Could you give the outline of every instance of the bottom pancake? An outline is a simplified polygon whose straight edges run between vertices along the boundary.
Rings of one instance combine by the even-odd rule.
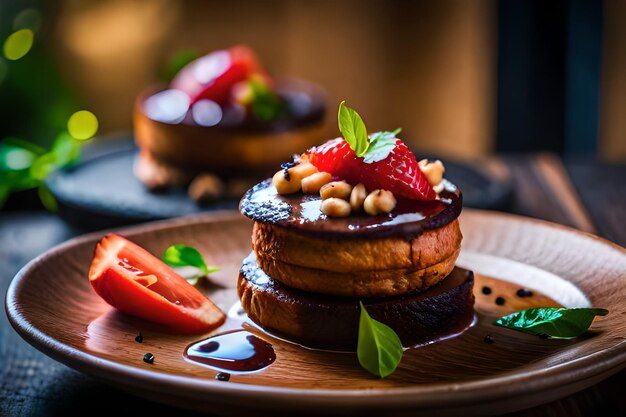
[[[367,299],[332,296],[302,291],[287,286],[271,278],[259,268],[255,256],[252,252],[243,262],[238,281],[238,292],[242,306],[251,320],[266,330],[306,346],[328,349],[356,349],[360,314],[359,300],[363,301],[368,312],[373,318],[390,326],[399,336],[405,347],[428,343],[460,333],[472,324],[474,317],[473,272],[457,267],[441,282],[425,291],[398,297]]]

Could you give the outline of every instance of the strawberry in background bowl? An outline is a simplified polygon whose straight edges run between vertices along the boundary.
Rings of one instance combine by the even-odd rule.
[[[254,52],[246,46],[235,46],[228,49],[214,51],[189,63],[178,72],[169,85],[151,86],[138,95],[134,110],[134,133],[140,152],[135,165],[135,174],[151,190],[173,187],[188,187],[190,196],[200,203],[227,197],[239,197],[243,189],[294,153],[313,144],[319,136],[325,112],[325,96],[321,88],[308,82],[294,79],[273,79],[263,67]]]

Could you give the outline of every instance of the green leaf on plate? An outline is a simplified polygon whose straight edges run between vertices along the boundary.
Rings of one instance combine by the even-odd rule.
[[[339,129],[351,148],[358,157],[362,157],[365,153],[370,145],[365,124],[360,116],[355,110],[350,108],[345,105],[345,101],[341,101],[338,112],[338,121]]]
[[[163,261],[170,266],[176,267],[187,266],[191,266],[199,269],[204,276],[220,270],[220,268],[208,266],[199,251],[193,247],[180,244],[176,244],[167,248],[162,258]]]
[[[570,339],[581,335],[589,328],[595,316],[603,316],[608,314],[608,310],[599,308],[574,308],[570,309],[562,308],[533,308],[517,312],[499,319],[495,323],[496,325],[523,332],[533,334],[544,334],[553,338],[564,339]]]
[[[402,344],[396,333],[388,326],[372,318],[365,309],[364,305],[360,302],[361,311],[360,315],[358,339],[357,354],[359,362],[364,369],[377,376],[383,378],[393,373],[400,362],[403,354]]]

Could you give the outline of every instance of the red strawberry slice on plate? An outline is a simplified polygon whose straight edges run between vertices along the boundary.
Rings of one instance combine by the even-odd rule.
[[[400,139],[396,139],[396,145],[386,158],[377,162],[366,163],[363,158],[358,157],[343,138],[337,138],[319,146],[309,149],[304,156],[321,171],[330,173],[352,184],[363,183],[368,191],[372,191],[376,189],[384,189],[392,192],[397,196],[401,196],[409,199],[428,200],[435,200],[437,195],[421,170],[414,155]]]

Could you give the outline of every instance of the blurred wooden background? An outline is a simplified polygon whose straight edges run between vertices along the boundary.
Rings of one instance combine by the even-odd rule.
[[[329,112],[326,131],[329,138],[337,135],[335,113],[337,105],[343,98],[360,112],[371,130],[404,128],[402,137],[423,152],[469,159],[496,150],[497,96],[498,1],[494,0],[393,1],[324,0],[310,1],[281,0],[223,1],[110,0],[94,2],[63,0],[54,4],[54,24],[48,41],[62,73],[82,100],[100,119],[103,133],[131,129],[131,104],[140,90],[158,79],[159,72],[175,52],[184,48],[205,52],[239,43],[251,44],[273,75],[305,78],[323,86],[328,92]],[[602,78],[599,124],[598,154],[612,160],[626,159],[626,123],[623,115],[626,103],[626,6],[618,0],[605,0],[604,7]]]

